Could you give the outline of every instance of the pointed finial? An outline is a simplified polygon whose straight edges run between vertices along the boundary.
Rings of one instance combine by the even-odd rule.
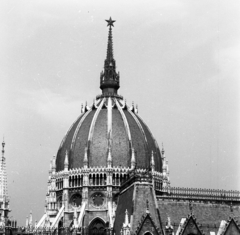
[[[131,169],[134,169],[136,165],[135,152],[134,148],[132,147],[131,161]]]
[[[83,111],[87,112],[89,109],[89,107],[87,105],[87,100],[85,103],[85,110]]]
[[[154,154],[153,150],[151,156],[151,169],[154,170],[155,168]]]
[[[165,152],[164,147],[162,142],[162,154],[166,153]]]
[[[50,174],[52,173],[52,160],[50,160],[49,175]]]
[[[168,223],[167,224],[169,228],[171,225],[171,221],[170,217],[167,217]]]
[[[64,168],[67,169],[68,169],[69,163],[68,154],[68,150],[66,150],[64,164]]]
[[[191,199],[189,202],[190,215],[191,214],[192,215],[193,208],[192,201]]]
[[[4,151],[5,144],[4,137],[3,135],[2,149]]]
[[[56,168],[56,159],[55,155],[53,155],[52,162],[52,171],[55,172]]]
[[[135,113],[139,114],[138,113],[138,105],[136,103]]]
[[[136,113],[135,112],[134,101],[132,101],[132,107],[131,108],[132,112]]]
[[[107,163],[108,167],[112,167],[112,156],[111,143],[112,139],[111,141],[111,132],[109,132],[108,135],[108,143],[107,158]]]
[[[107,158],[108,163],[110,163],[111,165],[112,159],[111,152],[111,148],[109,146],[108,151],[108,160]]]
[[[127,226],[129,223],[128,216],[128,212],[126,208],[125,215],[125,225]]]
[[[230,206],[230,212],[233,212],[233,206],[231,201]]]
[[[28,227],[29,223],[28,219],[28,215],[26,218],[26,227]]]
[[[147,198],[146,203],[146,213],[149,213],[149,202]]]
[[[86,168],[88,165],[88,156],[87,151],[88,153],[87,148],[88,147],[85,147],[84,158],[83,163],[84,161],[84,167]]]
[[[83,104],[81,104],[81,113],[84,113]]]

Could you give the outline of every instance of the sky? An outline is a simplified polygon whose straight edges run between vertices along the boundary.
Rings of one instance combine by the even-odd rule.
[[[99,87],[100,76],[106,55],[108,29],[105,20],[111,18],[116,21],[113,30],[114,56],[116,60],[117,69],[120,73],[120,85],[119,94],[123,95],[130,106],[133,102],[138,105],[139,114],[147,124],[160,146],[164,145],[166,156],[169,163],[171,185],[181,187],[207,188],[233,190],[240,190],[239,133],[240,108],[239,97],[240,47],[240,3],[236,0],[206,0],[196,1],[186,0],[112,1],[34,0],[7,0],[0,3],[0,136],[4,136],[6,144],[5,153],[7,164],[8,190],[11,210],[10,219],[16,219],[19,225],[24,225],[29,212],[32,211],[34,220],[39,220],[43,214],[50,160],[56,154],[61,141],[69,127],[81,113],[81,104],[86,102],[90,105],[94,98],[101,93]]]

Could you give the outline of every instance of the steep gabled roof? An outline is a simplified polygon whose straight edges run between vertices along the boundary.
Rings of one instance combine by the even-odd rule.
[[[143,234],[147,232],[149,232],[155,235],[160,234],[161,234],[160,229],[156,225],[150,214],[151,213],[146,213],[144,214],[143,214],[139,222],[138,223],[137,229],[134,231],[133,232],[134,235],[138,235]]]
[[[203,233],[200,229],[196,221],[196,219],[193,215],[189,215],[191,216],[188,216],[182,225],[181,224],[176,234],[177,235],[187,235],[189,234],[202,235]]]
[[[235,219],[230,217],[228,221],[226,222],[225,226],[222,231],[220,231],[219,235],[235,235],[240,234],[240,230],[239,225],[238,225],[236,220]]]

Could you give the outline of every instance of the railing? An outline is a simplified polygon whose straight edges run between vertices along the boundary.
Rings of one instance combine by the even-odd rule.
[[[214,200],[233,201],[240,201],[240,192],[235,190],[229,190],[231,191],[223,190],[211,189],[191,188],[174,187],[170,187],[168,188],[164,188],[162,189],[163,195],[162,195],[158,197],[175,198],[179,198],[179,199],[183,198],[190,199],[209,200]]]

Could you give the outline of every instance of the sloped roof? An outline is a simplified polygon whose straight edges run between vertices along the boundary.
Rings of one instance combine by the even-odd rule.
[[[142,222],[145,217],[147,211],[151,216],[152,221],[156,228],[161,230],[161,226],[159,214],[158,214],[156,202],[154,196],[154,190],[150,184],[135,183],[119,195],[119,199],[117,207],[114,228],[114,232],[119,235],[123,224],[124,220],[125,211],[127,210],[130,216],[131,220],[131,229],[132,233],[137,233]]]
[[[240,229],[237,223],[234,218],[230,218],[226,224],[224,229],[222,233],[219,235],[236,235],[240,234]]]
[[[205,234],[209,234],[210,230],[217,233],[219,227],[222,220],[227,219],[231,215],[238,220],[240,219],[240,207],[232,205],[232,212],[229,205],[217,203],[216,204],[212,203],[193,202],[192,207],[193,207],[192,211],[195,216],[196,217],[201,229],[203,230]],[[170,217],[175,231],[176,231],[180,222],[183,217],[187,218],[187,215],[191,213],[189,207],[189,201],[165,200],[158,198],[158,204],[160,212],[163,225],[167,224],[167,217]]]
[[[63,139],[58,151],[56,159],[56,171],[60,171],[64,169],[64,163],[66,151],[68,151],[69,161],[69,169],[82,168],[85,150],[87,146],[88,156],[88,165],[91,167],[106,166],[107,162],[107,155],[109,147],[109,143],[111,143],[112,162],[114,166],[130,167],[131,163],[131,157],[132,149],[134,149],[136,157],[136,164],[138,168],[148,169],[150,167],[151,153],[154,152],[155,170],[161,172],[162,172],[162,167],[161,154],[158,146],[150,130],[137,114],[132,107],[126,105],[124,101],[120,99],[112,97],[103,97],[93,102],[92,108],[85,108],[84,112],[71,127]]]

